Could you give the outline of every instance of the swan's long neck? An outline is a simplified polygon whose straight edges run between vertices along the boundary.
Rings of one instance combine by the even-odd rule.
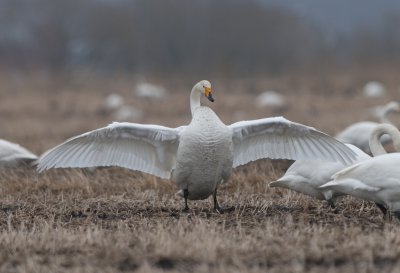
[[[192,115],[193,117],[194,111],[195,109],[199,107],[200,107],[200,97],[201,93],[195,88],[197,87],[193,87],[192,91],[191,89],[190,100],[190,106]]]
[[[383,123],[393,124],[389,119],[388,117],[390,113],[394,112],[395,110],[391,107],[386,107],[383,112],[380,118],[380,122]]]
[[[398,129],[392,125],[388,124],[380,124],[375,128],[370,137],[369,140],[370,149],[373,156],[382,155],[380,154],[385,154],[386,152],[383,146],[380,141],[380,138],[385,134],[389,134],[392,139],[395,148],[397,152],[400,152],[400,133]]]

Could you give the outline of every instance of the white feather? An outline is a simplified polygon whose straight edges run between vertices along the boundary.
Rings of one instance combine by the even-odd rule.
[[[42,155],[39,161],[38,168],[41,171],[52,168],[79,167],[77,168],[103,166],[119,166],[152,174],[162,178],[169,178],[172,170],[175,164],[176,156],[179,140],[179,134],[185,127],[171,128],[155,125],[146,125],[130,123],[120,123],[114,122],[108,126],[74,137],[61,144]]]
[[[4,167],[15,166],[19,164],[21,162],[30,162],[34,161],[38,158],[36,155],[29,151],[25,148],[15,143],[10,142],[2,139],[0,139],[0,167]]]
[[[276,181],[270,183],[270,187],[281,187],[290,189],[313,197],[322,200],[329,200],[334,199],[343,194],[333,191],[328,191],[318,187],[330,181],[333,174],[345,168],[348,164],[345,165],[340,162],[332,162],[312,160],[296,160],[289,168],[284,175]],[[359,162],[370,158],[370,156],[351,144],[345,144],[357,154],[356,160]]]
[[[247,121],[240,121],[229,126],[233,132],[234,153],[233,168],[261,158],[269,158],[276,159],[283,158],[299,160],[305,160],[320,159],[330,161],[340,161],[346,164],[353,162],[355,159],[355,154],[342,143],[323,133],[313,128],[298,123],[292,122],[282,117],[276,117]]]

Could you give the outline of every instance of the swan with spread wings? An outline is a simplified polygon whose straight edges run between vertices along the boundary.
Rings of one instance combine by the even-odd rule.
[[[39,160],[37,170],[41,171],[53,168],[109,166],[118,166],[140,171],[175,181],[185,202],[185,210],[189,210],[187,201],[205,199],[213,194],[214,209],[219,212],[224,212],[217,200],[217,190],[220,185],[227,182],[233,168],[261,158],[277,159],[281,158],[294,159],[317,159],[347,163],[355,161],[355,154],[342,143],[327,135],[311,127],[290,121],[282,117],[277,117],[246,121],[242,121],[226,126],[210,108],[200,104],[201,95],[214,102],[210,81],[203,80],[193,86],[190,96],[190,104],[192,119],[189,125],[176,128],[172,128],[156,125],[147,125],[131,123],[113,123],[106,127],[91,131],[72,138],[45,153]]]

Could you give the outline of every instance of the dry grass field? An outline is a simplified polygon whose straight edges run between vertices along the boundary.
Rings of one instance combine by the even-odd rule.
[[[220,190],[220,203],[235,206],[235,211],[221,215],[212,211],[212,200],[190,202],[191,213],[182,213],[183,200],[175,196],[176,188],[172,182],[120,168],[100,168],[96,170],[52,170],[38,175],[34,168],[0,169],[0,272],[267,272],[400,272],[400,226],[397,220],[390,223],[383,221],[381,213],[370,203],[346,197],[339,202],[336,210],[332,210],[324,203],[284,189],[269,188],[267,184],[282,175],[290,162],[261,160],[236,169],[230,182]],[[189,90],[198,79],[159,79],[157,83],[164,84],[170,92],[164,101],[136,98],[133,92],[137,79],[127,76],[95,76],[84,72],[73,75],[0,73],[0,137],[20,144],[39,154],[70,137],[92,129],[104,126],[113,120],[112,114],[104,109],[103,100],[109,92],[117,92],[124,96],[127,104],[141,109],[145,116],[133,122],[178,126],[190,122]],[[400,100],[399,79],[392,73],[381,73],[379,79],[386,84],[389,93],[380,99],[364,98],[360,89],[366,81],[375,79],[373,72],[363,71],[362,75],[335,75],[289,76],[282,78],[223,80],[209,79],[213,84],[216,103],[209,103],[225,123],[277,115],[283,115],[291,120],[307,124],[331,134],[357,120],[373,120],[367,109],[394,100]],[[277,110],[254,107],[254,101],[259,92],[274,88],[284,94],[288,102],[287,108]]]

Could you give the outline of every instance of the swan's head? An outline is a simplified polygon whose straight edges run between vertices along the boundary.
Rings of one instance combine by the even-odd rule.
[[[395,101],[393,101],[389,102],[386,106],[386,109],[390,111],[400,112],[400,107],[399,103]]]
[[[194,86],[194,89],[200,93],[205,95],[209,101],[214,102],[214,97],[213,99],[212,94],[211,84],[210,82],[206,80],[202,80]]]

